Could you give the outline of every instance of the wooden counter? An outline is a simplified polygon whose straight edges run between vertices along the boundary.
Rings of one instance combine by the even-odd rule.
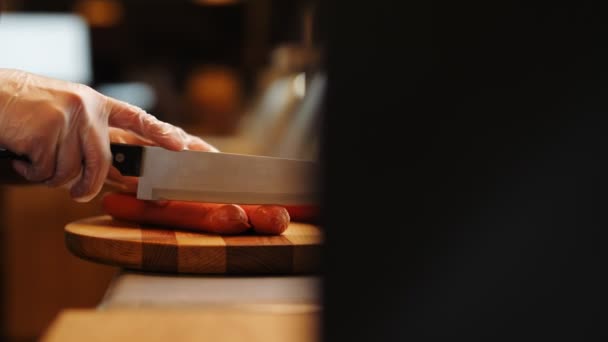
[[[86,261],[72,255],[66,248],[64,228],[67,223],[82,218],[101,214],[101,206],[98,198],[88,203],[75,203],[65,189],[40,186],[1,186],[0,191],[0,241],[2,249],[1,298],[2,306],[1,310],[3,330],[0,337],[1,341],[36,341],[60,311],[67,308],[94,308],[102,298],[114,275],[118,272],[117,268]]]
[[[149,342],[160,341],[188,342],[193,341],[207,341],[230,342],[234,341],[261,342],[287,341],[294,342],[314,342],[319,340],[319,313],[307,311],[293,312],[259,312],[219,309],[179,309],[111,309],[109,310],[68,310],[61,313],[40,341],[45,342],[58,342],[85,341],[89,342],[102,341],[145,341]]]
[[[318,309],[320,305],[320,292],[321,282],[319,276],[201,276],[154,274],[129,271],[122,271],[111,283],[99,307],[105,309],[109,308],[186,307],[207,308],[212,307],[240,307],[256,305],[277,305],[296,304]]]
[[[321,280],[316,276],[198,276],[143,273],[131,271],[121,271],[113,280],[97,310],[64,310],[54,321],[41,340],[45,342],[66,341],[214,341],[223,342],[240,341],[257,342],[290,341],[315,342],[319,340],[319,325],[321,313],[320,292]]]

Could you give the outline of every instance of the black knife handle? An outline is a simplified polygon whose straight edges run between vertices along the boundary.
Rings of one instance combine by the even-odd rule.
[[[4,159],[21,160],[29,163],[30,161],[27,155],[20,155],[8,150],[1,148],[0,149],[0,159]]]
[[[137,177],[141,175],[141,164],[144,148],[142,147],[144,146],[118,143],[111,143],[110,148],[112,155],[112,165],[124,176],[135,176]]]
[[[141,162],[143,154],[143,146],[117,143],[111,143],[110,148],[112,156],[112,165],[118,169],[123,176],[140,176],[141,172]],[[0,159],[5,159],[20,160],[30,162],[29,158],[24,155],[20,155],[8,150],[0,148]]]

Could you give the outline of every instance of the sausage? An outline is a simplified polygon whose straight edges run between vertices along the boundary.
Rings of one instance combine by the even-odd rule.
[[[115,218],[142,224],[153,224],[219,234],[239,234],[251,228],[246,212],[239,206],[232,204],[224,204],[181,201],[146,201],[137,199],[134,195],[115,192],[109,192],[102,197],[102,207],[105,213]]]
[[[237,234],[242,233],[249,229],[251,226],[248,221],[248,217],[245,211],[240,206],[233,204],[219,204],[219,206],[210,210],[203,218],[201,227],[212,233],[223,234]]]
[[[266,235],[280,235],[286,230],[290,222],[290,215],[285,207],[273,205],[242,205],[242,207],[246,212],[249,218],[249,221],[256,233]]]
[[[283,207],[285,207],[289,214],[292,221],[298,222],[315,223],[319,223],[319,205],[287,205]]]

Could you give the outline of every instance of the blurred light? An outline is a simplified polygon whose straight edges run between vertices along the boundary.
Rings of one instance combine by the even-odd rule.
[[[129,83],[112,83],[102,84],[95,88],[96,90],[105,95],[134,105],[148,111],[152,109],[156,103],[156,94],[151,86],[142,82],[131,82]]]
[[[189,100],[197,107],[202,110],[215,113],[231,113],[237,111],[237,107],[240,103],[241,91],[241,84],[237,73],[230,68],[222,66],[206,65],[195,70],[189,75],[186,84],[186,93]]]
[[[79,0],[76,4],[73,10],[85,18],[89,25],[93,27],[109,27],[116,26],[122,19],[124,11],[123,5],[118,0]]]
[[[92,79],[92,65],[90,53],[90,39],[86,22],[80,16],[69,14],[41,13],[25,13],[12,12],[3,14],[0,18],[0,39],[2,50],[0,54],[0,67],[18,69],[57,79],[88,84]]]
[[[293,95],[293,91],[290,88],[290,83],[293,88],[293,82],[285,78],[281,78],[272,82],[264,92],[258,111],[259,115],[258,120],[263,123],[275,121],[282,112],[282,109],[287,107],[292,99]]]
[[[214,6],[229,5],[233,5],[238,3],[240,1],[236,0],[194,0],[193,2],[199,5],[208,6]]]
[[[305,96],[306,90],[306,82],[305,73],[299,73],[293,80],[292,87],[293,85],[293,90],[296,96],[300,97],[298,98],[302,98]]]

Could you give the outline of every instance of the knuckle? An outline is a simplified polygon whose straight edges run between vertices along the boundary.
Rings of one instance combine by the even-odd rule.
[[[89,86],[85,84],[79,83],[74,83],[72,84],[73,88],[71,93],[76,96],[82,100],[91,96],[96,95],[94,94],[100,95],[96,90]]]
[[[54,105],[48,112],[48,115],[46,116],[46,120],[45,124],[49,127],[56,128],[61,128],[66,126],[68,121],[68,116],[65,109],[58,105]]]
[[[87,107],[99,105],[101,101],[106,98],[87,85],[83,84],[73,84],[69,91],[64,92],[64,99],[71,115],[76,116],[84,116],[87,112]],[[99,114],[103,114],[105,112],[101,110]]]
[[[74,112],[84,107],[85,100],[82,92],[80,91],[70,91],[72,92],[67,92],[64,94],[64,98],[67,104],[67,107],[73,109],[72,111]]]

